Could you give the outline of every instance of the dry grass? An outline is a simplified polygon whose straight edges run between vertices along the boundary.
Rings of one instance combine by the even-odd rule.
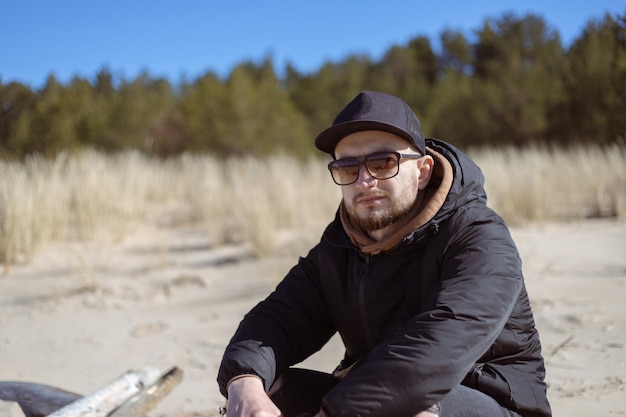
[[[596,217],[616,217],[626,220],[626,147],[615,145],[607,148],[593,147],[576,147],[565,150],[532,148],[521,151],[511,148],[496,150],[478,150],[469,153],[481,167],[486,178],[486,187],[490,205],[498,211],[509,223],[519,225],[529,222],[556,221],[563,221]]]
[[[250,243],[259,257],[271,254],[286,241],[305,242],[304,247],[318,239],[321,231],[334,214],[341,192],[330,180],[323,159],[302,161],[283,155],[261,160],[250,158],[220,160],[210,156],[183,156],[174,160],[158,161],[132,151],[111,157],[91,151],[73,155],[64,154],[51,161],[34,157],[22,163],[0,162],[0,258],[6,269],[14,262],[28,262],[41,247],[52,241],[72,239],[120,239],[140,222],[151,221],[148,217],[155,206],[176,206],[175,215],[168,220],[168,225],[186,223],[205,227],[215,245],[244,242]],[[597,216],[626,217],[626,150],[622,145],[608,148],[578,148],[557,151],[535,148],[522,151],[511,149],[470,151],[485,173],[490,204],[510,223],[519,224],[530,221],[562,221]]]

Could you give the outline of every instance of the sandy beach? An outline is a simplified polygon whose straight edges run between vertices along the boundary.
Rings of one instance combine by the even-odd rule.
[[[88,394],[111,381],[127,370],[149,366],[164,370],[176,365],[184,371],[183,382],[151,412],[150,416],[212,416],[223,403],[215,379],[222,352],[243,314],[273,288],[308,246],[296,241],[271,259],[257,259],[245,245],[213,247],[206,233],[196,228],[163,228],[145,225],[119,242],[97,243],[67,242],[48,247],[27,264],[13,266],[0,280],[0,380],[38,382],[82,394]],[[523,258],[526,281],[546,356],[550,399],[554,415],[572,417],[589,415],[626,416],[626,223],[608,218],[571,223],[535,225],[511,229]],[[338,340],[334,340],[304,365],[327,371],[332,370],[343,354]],[[4,415],[20,416],[16,407],[5,404]]]

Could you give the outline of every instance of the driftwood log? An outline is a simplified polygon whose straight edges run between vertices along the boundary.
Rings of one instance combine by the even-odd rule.
[[[0,400],[17,402],[26,417],[78,417],[82,416],[97,417],[137,417],[142,416],[150,410],[179,384],[182,379],[183,373],[179,368],[174,367],[162,374],[152,368],[145,368],[137,371],[131,370],[124,373],[118,378],[89,395],[84,396],[47,385],[27,382],[5,381],[0,381]]]
[[[26,417],[44,417],[65,406],[81,398],[81,395],[43,384],[25,382],[5,381],[0,381],[0,400],[19,403],[18,404]]]

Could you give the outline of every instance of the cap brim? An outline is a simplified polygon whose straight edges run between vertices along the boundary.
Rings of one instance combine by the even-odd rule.
[[[322,151],[334,155],[334,151],[337,144],[340,140],[349,135],[358,131],[373,130],[385,131],[399,136],[408,141],[410,144],[415,145],[413,139],[407,132],[392,125],[376,121],[359,120],[346,122],[331,126],[320,133],[315,140],[315,146]]]

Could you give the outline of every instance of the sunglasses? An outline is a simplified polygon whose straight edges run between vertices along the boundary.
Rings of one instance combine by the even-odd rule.
[[[344,158],[332,161],[327,165],[334,182],[338,185],[349,185],[354,183],[358,180],[361,166],[365,165],[369,175],[375,179],[380,180],[388,179],[396,176],[399,172],[399,166],[401,158],[414,159],[420,159],[422,156],[418,154],[404,154],[396,152],[381,152],[359,157],[352,157]]]

